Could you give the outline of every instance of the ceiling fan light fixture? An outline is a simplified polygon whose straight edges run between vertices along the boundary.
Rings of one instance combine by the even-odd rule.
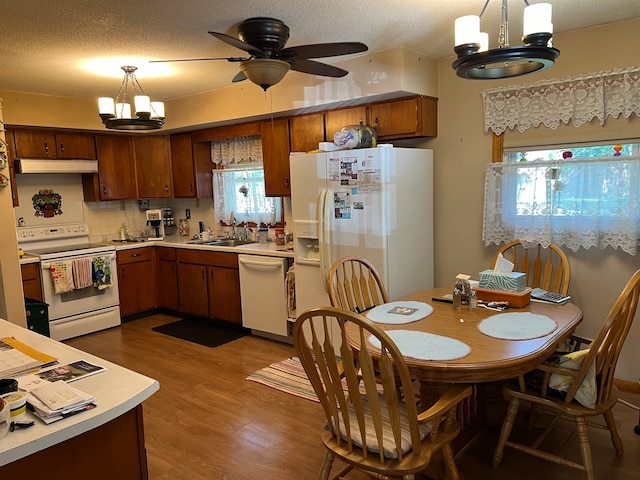
[[[452,65],[459,77],[469,79],[496,79],[507,78],[545,70],[553,66],[556,58],[560,55],[560,51],[552,47],[553,24],[551,22],[551,3],[529,4],[527,0],[523,0],[525,4],[522,41],[524,46],[509,46],[508,21],[508,0],[502,0],[501,17],[497,48],[489,49],[485,46],[485,33],[480,32],[480,19],[490,0],[486,0],[480,16],[470,15],[458,18],[455,22],[455,50],[457,58]]]
[[[153,130],[163,128],[165,116],[163,102],[151,102],[150,97],[145,94],[134,73],[137,68],[133,66],[122,66],[125,76],[115,99],[108,97],[102,97],[98,99],[99,115],[106,128],[117,130]],[[127,101],[129,97],[129,85],[131,85],[134,96],[135,117],[131,115],[131,106]],[[140,95],[134,94],[139,90]]]
[[[252,59],[240,62],[240,69],[245,76],[253,83],[260,86],[265,91],[271,86],[276,84],[282,80],[290,68],[290,64],[284,61],[275,59]]]

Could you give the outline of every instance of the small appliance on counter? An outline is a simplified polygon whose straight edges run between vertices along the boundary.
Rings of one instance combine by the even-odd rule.
[[[177,225],[176,225],[174,216],[171,209],[171,208],[162,208],[163,212],[164,234],[167,235],[172,235],[176,233],[178,229]]]
[[[158,209],[151,210],[146,210],[146,223],[154,229],[151,237],[149,237],[149,240],[164,240],[164,228],[163,221],[162,210]]]

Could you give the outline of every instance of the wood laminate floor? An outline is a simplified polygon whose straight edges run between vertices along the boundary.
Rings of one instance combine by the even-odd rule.
[[[250,373],[294,354],[293,346],[255,336],[247,336],[220,347],[209,348],[154,332],[151,327],[176,320],[171,315],[157,314],[125,323],[120,327],[69,340],[65,343],[156,379],[160,382],[160,390],[143,404],[150,480],[197,480],[201,479],[230,480],[299,480],[316,479],[325,453],[319,438],[324,417],[319,404],[289,395],[245,379]],[[527,480],[570,480],[584,478],[579,471],[534,458],[507,448],[502,465],[496,471],[490,468],[491,455],[499,433],[496,427],[484,430],[456,456],[457,465],[464,479]],[[633,429],[638,422],[638,411],[620,404],[615,407],[615,415],[625,448],[625,457],[617,458],[605,430],[589,429],[597,478],[605,480],[640,478],[640,436],[634,434]],[[640,401],[640,393],[623,393],[622,397],[637,405]],[[351,474],[350,479],[359,480],[367,478],[359,474]],[[340,467],[336,461],[334,472]],[[577,455],[577,446],[571,449]]]

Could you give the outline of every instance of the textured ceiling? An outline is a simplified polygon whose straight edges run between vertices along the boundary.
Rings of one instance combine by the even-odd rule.
[[[238,70],[237,64],[221,61],[164,63],[164,76],[153,76],[148,60],[240,56],[244,53],[208,35],[207,31],[217,31],[236,36],[235,26],[244,19],[257,16],[267,16],[280,19],[290,27],[291,33],[287,46],[338,41],[360,41],[368,45],[370,52],[403,45],[433,58],[453,56],[453,22],[457,16],[480,13],[485,0],[377,0],[340,2],[333,0],[242,0],[121,0],[99,1],[75,0],[16,0],[4,2],[0,10],[0,90],[27,92],[86,99],[102,96],[115,96],[123,75],[118,66],[132,64],[138,67],[138,78],[147,93],[157,100],[167,100],[227,86]],[[555,33],[640,17],[640,0],[546,0],[553,4],[553,20]],[[524,0],[509,0],[511,43],[519,42]],[[482,26],[493,38],[499,23],[501,0],[492,0],[483,17]],[[109,67],[110,78],[87,71],[84,64],[91,61]],[[292,71],[289,75],[303,75]]]

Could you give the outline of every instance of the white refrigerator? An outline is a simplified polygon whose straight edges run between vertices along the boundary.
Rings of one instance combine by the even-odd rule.
[[[391,300],[410,292],[433,287],[433,151],[425,149],[397,148],[390,145],[367,149],[344,150],[314,154],[292,153],[290,158],[291,198],[294,237],[296,310],[298,315],[308,308],[330,305],[326,287],[326,276],[334,260],[349,255],[363,257],[372,262],[380,274]]]

